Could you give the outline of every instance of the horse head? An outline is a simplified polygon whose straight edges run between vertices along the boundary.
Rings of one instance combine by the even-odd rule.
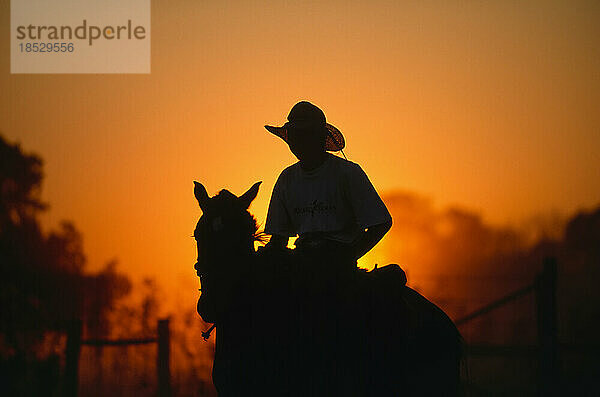
[[[213,197],[209,197],[205,188],[201,183],[194,181],[194,194],[202,211],[202,215],[196,225],[193,236],[197,245],[197,260],[194,267],[201,281],[202,295],[198,302],[198,312],[206,322],[214,322],[223,314],[227,307],[237,280],[241,277],[241,267],[254,251],[254,241],[261,240],[262,236],[259,232],[255,218],[248,212],[248,208],[258,193],[260,182],[256,183],[242,195],[238,197],[227,190],[222,190]]]

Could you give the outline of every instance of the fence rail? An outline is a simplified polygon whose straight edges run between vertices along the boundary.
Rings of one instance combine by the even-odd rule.
[[[83,345],[98,346],[113,346],[132,345],[149,344],[158,342],[158,338],[147,338],[143,339],[119,339],[115,340],[105,339],[92,339],[82,340],[81,343]]]
[[[496,309],[501,307],[510,302],[514,300],[530,293],[534,291],[536,285],[532,284],[525,287],[506,295],[499,299],[455,321],[456,325],[461,325],[484,314],[486,314]]]
[[[555,258],[544,258],[542,271],[531,284],[506,295],[471,313],[459,319],[455,323],[459,326],[475,319],[530,293],[534,293],[536,302],[538,338],[538,346],[511,346],[477,345],[467,347],[468,353],[474,355],[518,356],[529,355],[537,355],[539,359],[539,369],[538,390],[539,396],[554,396],[559,394],[557,387],[560,378],[559,353],[559,344],[557,334],[557,303],[556,298],[557,264]]]
[[[79,319],[74,321],[69,329],[67,337],[65,375],[65,397],[77,397],[79,385],[79,376],[78,378],[80,352],[82,346],[102,347],[107,346],[118,346],[139,345],[156,343],[158,348],[157,360],[158,392],[158,397],[170,397],[171,393],[170,370],[170,340],[169,319],[158,320],[157,325],[157,336],[148,338],[101,339],[82,339],[82,323]]]

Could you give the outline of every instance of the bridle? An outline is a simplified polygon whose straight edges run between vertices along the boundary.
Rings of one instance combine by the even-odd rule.
[[[200,257],[201,250],[200,247],[200,229],[199,231],[200,221],[194,231],[193,237],[195,238],[197,247],[197,259],[194,265],[201,286],[204,285],[202,281],[206,276],[205,269],[206,265],[202,266],[202,261]],[[206,330],[201,333],[201,335],[206,342],[210,337],[212,332],[216,327],[217,323],[215,322]],[[222,222],[220,217],[218,217],[219,222],[217,222],[218,226],[222,226]],[[197,290],[202,293],[202,287]],[[213,223],[213,229],[215,229],[215,225]]]

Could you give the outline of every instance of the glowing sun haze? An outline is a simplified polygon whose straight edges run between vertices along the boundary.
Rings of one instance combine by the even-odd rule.
[[[174,299],[187,288],[195,294],[196,277],[192,268],[196,253],[191,233],[201,213],[193,196],[193,180],[201,181],[212,195],[224,187],[239,195],[259,179],[264,182],[251,210],[263,224],[272,187],[279,171],[296,160],[285,144],[262,127],[266,124],[281,125],[294,102],[308,99],[322,108],[328,119],[346,135],[348,158],[360,164],[381,194],[399,189],[432,197],[437,205],[459,204],[482,214],[486,221],[497,224],[518,223],[537,213],[566,213],[597,204],[600,197],[600,3],[583,1],[511,1],[450,4],[443,1],[397,2],[393,1],[277,2],[152,2],[152,62],[150,75],[10,75],[8,22],[2,25],[1,56],[0,132],[45,159],[43,197],[52,207],[43,219],[48,228],[64,218],[73,220],[84,236],[85,249],[93,270],[116,256],[122,269],[136,276],[146,274],[161,278],[172,290]],[[9,2],[1,3],[2,20],[9,21]],[[379,262],[395,262],[398,258],[379,258]]]

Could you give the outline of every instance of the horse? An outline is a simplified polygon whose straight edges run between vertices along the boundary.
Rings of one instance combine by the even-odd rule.
[[[310,297],[331,295],[327,286],[318,293],[310,284],[319,276],[297,249],[267,250],[254,248],[255,242],[265,243],[267,237],[259,231],[256,220],[247,209],[258,194],[260,181],[239,197],[224,189],[211,198],[202,184],[194,180],[194,193],[202,213],[193,234],[197,244],[197,259],[194,267],[201,282],[201,294],[197,303],[197,311],[204,321],[216,327],[215,350],[212,373],[213,383],[220,397],[239,396],[334,396],[339,395],[363,397],[405,396],[454,396],[459,394],[460,367],[463,351],[463,340],[452,320],[437,306],[406,285],[406,276],[398,265],[392,264],[369,271],[357,267],[350,277],[345,279],[341,294],[334,293],[339,299],[324,299],[322,307]]]

